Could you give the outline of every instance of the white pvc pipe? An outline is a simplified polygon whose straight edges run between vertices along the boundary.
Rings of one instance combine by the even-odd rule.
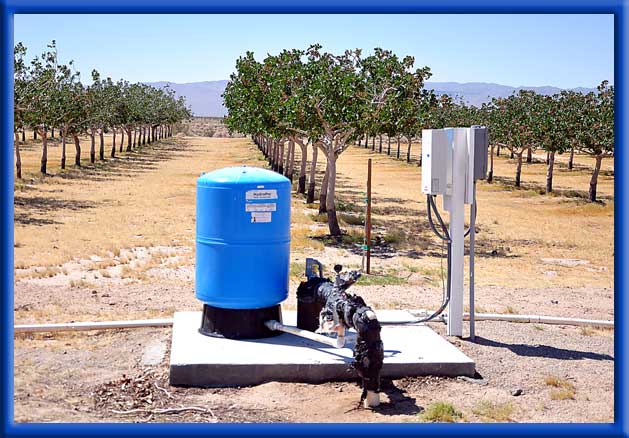
[[[163,319],[132,320],[124,321],[110,321],[42,324],[26,324],[14,326],[14,333],[54,332],[59,331],[78,331],[154,327],[165,327],[172,326],[173,318]],[[475,320],[527,323],[586,326],[609,328],[614,328],[613,321],[531,315],[501,314],[475,313]],[[268,323],[274,322],[282,327],[280,330],[340,348],[337,344],[337,340],[311,332],[280,324],[276,321],[269,321]],[[410,321],[380,321],[384,324],[402,325],[414,322]],[[411,314],[425,315],[430,314],[425,310],[410,310]],[[432,322],[438,321],[443,322],[443,314],[436,318]],[[469,321],[469,313],[464,313],[464,319]]]
[[[478,322],[482,320],[489,321],[501,321],[525,323],[553,324],[560,325],[588,326],[614,328],[614,322],[612,321],[572,318],[556,317],[536,315],[497,314],[483,313],[475,313],[475,318]],[[464,320],[469,320],[469,313],[464,313]]]
[[[133,320],[123,321],[84,322],[66,323],[34,324],[14,325],[14,333],[22,332],[26,332],[30,333],[37,332],[77,331],[94,330],[117,329],[147,327],[163,327],[172,326],[173,322],[172,318],[164,319]]]
[[[344,346],[339,344],[336,339],[331,338],[309,331],[300,329],[296,327],[286,326],[274,320],[271,320],[264,323],[271,330],[276,331],[280,331],[288,333],[304,338],[308,339],[338,348],[342,348]],[[344,342],[344,336],[343,339]]]

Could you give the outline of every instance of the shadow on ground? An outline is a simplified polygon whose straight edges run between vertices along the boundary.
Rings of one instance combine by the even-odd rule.
[[[484,346],[499,348],[506,348],[519,356],[548,358],[562,360],[580,360],[584,359],[599,360],[607,360],[612,361],[615,359],[610,355],[584,351],[566,349],[545,345],[510,344],[484,338],[477,336],[474,343]]]
[[[390,380],[383,380],[381,384],[381,391],[385,393],[389,398],[389,402],[383,402],[372,410],[383,415],[416,415],[424,410],[422,407],[417,405],[415,398],[407,396],[405,390],[397,387]]]

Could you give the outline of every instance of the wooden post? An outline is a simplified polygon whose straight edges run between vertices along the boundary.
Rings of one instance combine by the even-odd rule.
[[[371,192],[372,170],[372,161],[371,157],[368,161],[367,189],[367,208],[365,225],[366,229],[366,243],[367,247],[366,262],[366,273],[370,275],[370,267],[371,245]]]

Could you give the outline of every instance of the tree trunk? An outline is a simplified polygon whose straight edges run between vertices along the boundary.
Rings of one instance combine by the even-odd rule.
[[[145,125],[142,130],[143,133],[142,144],[146,146],[147,128]]]
[[[550,156],[549,158],[550,153],[548,152],[547,151],[545,162],[547,166],[549,164]]]
[[[287,172],[287,176],[291,182],[292,183],[293,182],[294,162],[294,157],[295,145],[294,141],[290,140],[288,144]]]
[[[104,128],[101,128],[99,134],[100,141],[99,150],[99,158],[102,162],[104,159]]]
[[[498,145],[496,151],[496,156],[499,157],[500,155],[500,145]]]
[[[410,163],[411,154],[412,138],[413,137],[408,137],[408,144],[407,153],[407,157],[406,159],[407,163]]]
[[[62,145],[61,158],[61,169],[65,169],[66,165],[66,138],[67,134],[65,128],[60,131]]]
[[[326,209],[330,235],[339,237],[341,233],[337,217],[335,205],[335,193],[336,171],[336,156],[334,152],[334,147],[328,151],[327,158],[328,162],[327,171],[328,175],[327,190]]]
[[[323,178],[320,190],[319,203],[319,213],[327,213],[327,200],[329,180],[329,167],[330,163],[328,159],[326,165],[326,170]]]
[[[368,142],[369,138],[366,134],[365,137],[365,146],[363,147],[368,148]]]
[[[17,179],[21,179],[22,178],[21,167],[21,157],[20,153],[19,144],[18,142],[15,143],[16,159],[16,173]]]
[[[26,141],[25,136],[25,129],[22,129],[21,132],[22,138],[22,142],[25,142]]]
[[[112,128],[113,139],[113,143],[111,153],[111,157],[114,158],[115,158],[116,146],[116,132],[115,128]]]
[[[546,187],[546,194],[551,193],[553,189],[552,185],[553,179],[553,174],[555,158],[555,151],[551,151],[549,154],[549,160],[547,168]]]
[[[358,147],[361,147],[362,139],[360,136],[358,139]]]
[[[523,157],[523,152],[525,151],[521,151],[517,156],[516,172],[515,179],[515,185],[516,187],[520,187],[521,181],[521,172]],[[513,149],[510,153],[514,154]]]
[[[124,142],[125,138],[124,134],[125,132],[123,127],[121,130],[121,139],[120,148],[119,150],[122,154],[123,150]]]
[[[284,158],[285,160],[284,153],[285,148],[284,144],[283,140],[279,142],[278,155],[278,173],[282,175],[284,175]]]
[[[387,155],[390,156],[391,152],[391,140],[390,136],[387,136],[388,142],[388,146]]]
[[[514,152],[515,151],[511,150],[510,155],[510,159],[514,159]]]
[[[33,139],[36,140],[37,140],[37,128],[34,128],[33,133]]]
[[[44,129],[41,134],[42,138],[42,154],[40,170],[42,174],[46,174],[47,166],[47,133],[45,129]]]
[[[532,148],[529,148],[527,151],[527,157],[526,162],[530,164],[531,162],[532,164]]]
[[[127,146],[126,150],[127,152],[131,152],[132,150],[132,135],[130,127],[128,130],[127,128]]]
[[[270,166],[271,170],[274,170],[274,160],[275,146],[273,141],[269,138],[267,140],[269,151],[268,162]]]
[[[299,143],[301,152],[301,156],[300,169],[298,184],[298,193],[305,194],[306,188],[306,177],[307,155],[307,144]]]
[[[132,147],[135,148],[136,148],[136,139],[137,129],[133,129],[133,136]]]
[[[51,138],[54,138],[54,127],[51,127]]]
[[[602,155],[597,155],[596,157],[595,168],[592,175],[590,183],[589,192],[589,200],[592,202],[596,202],[597,190],[597,181],[601,166],[602,160]]]
[[[399,161],[400,155],[400,136],[397,136],[397,153],[396,157]]]
[[[314,203],[315,194],[316,174],[316,170],[318,154],[318,148],[316,144],[313,144],[313,150],[310,170],[309,175],[309,180],[307,196],[307,204],[311,204]]]
[[[91,127],[90,132],[90,138],[91,142],[90,147],[90,163],[94,164],[95,160],[95,129]]]
[[[382,134],[380,134],[379,137],[379,149],[378,153],[382,153],[382,148],[383,144],[382,139]]]
[[[487,182],[491,184],[493,180],[494,160],[494,146],[490,146],[490,167],[487,179]]]
[[[75,158],[75,165],[79,167],[81,166],[80,160],[81,150],[79,137],[77,135],[73,135],[73,139],[74,139],[76,153]]]
[[[371,150],[375,152],[375,137],[376,136],[372,137],[372,145]]]
[[[574,157],[574,149],[575,151],[574,145],[571,149],[568,164],[568,169],[571,170],[573,169]]]

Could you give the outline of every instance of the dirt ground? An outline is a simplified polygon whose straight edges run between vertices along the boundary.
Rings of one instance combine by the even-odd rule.
[[[455,421],[582,422],[613,422],[613,330],[478,321],[476,341],[449,339],[477,363],[478,379],[412,378],[383,382],[384,403],[375,410],[355,409],[361,392],[354,382],[332,382],[320,385],[271,383],[247,388],[175,388],[168,385],[170,328],[25,335],[15,335],[15,421],[91,421],[310,422],[416,422],[441,420],[427,416],[436,402],[446,402],[456,410]],[[178,137],[101,164],[59,172],[56,163],[59,146],[50,149],[51,176],[37,176],[39,149],[35,143],[23,146],[24,181],[15,184],[15,323],[30,323],[170,317],[174,311],[197,310],[200,306],[194,295],[194,213],[195,181],[201,172],[236,164],[263,165],[261,155],[248,139]],[[496,159],[495,184],[480,183],[476,267],[477,312],[524,313],[604,319],[613,319],[613,171],[607,167],[598,186],[604,202],[593,205],[582,200],[589,181],[588,157],[577,157],[578,168],[570,172],[562,165],[556,171],[557,194],[548,197],[538,192],[546,168],[541,161],[523,167],[524,188],[515,191],[510,183],[514,163],[504,157]],[[317,216],[316,205],[306,205],[300,194],[293,197],[290,296],[284,308],[295,308],[294,293],[302,272],[305,256],[316,257],[329,267],[337,262],[349,267],[361,266],[360,225],[349,225],[362,215],[367,158],[374,159],[375,272],[352,288],[376,308],[435,309],[441,301],[441,248],[426,227],[426,204],[419,187],[421,168],[352,146],[339,160],[339,205],[348,238],[340,244],[325,239],[326,226]],[[445,334],[444,324],[430,323],[437,332]]]

